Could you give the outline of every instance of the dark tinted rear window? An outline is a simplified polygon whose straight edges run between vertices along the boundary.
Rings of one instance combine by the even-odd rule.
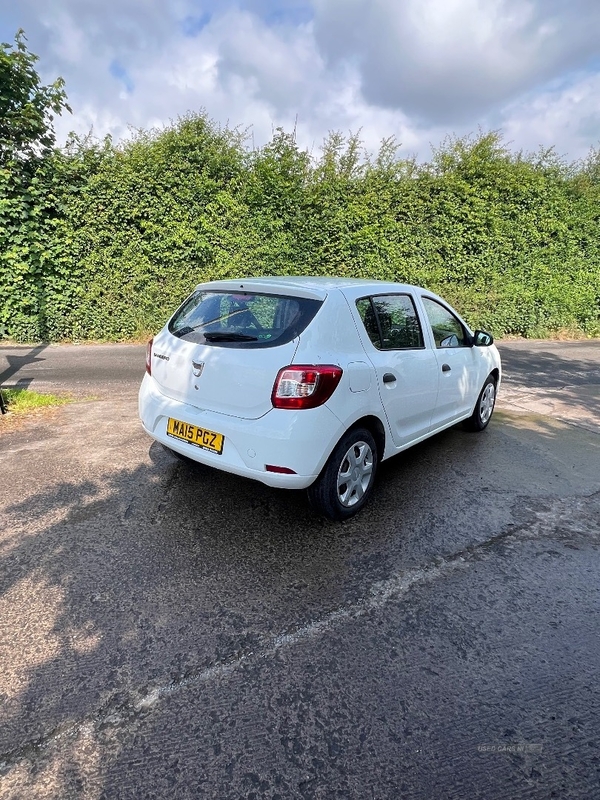
[[[174,336],[197,343],[240,348],[256,348],[276,346],[287,343],[300,334],[313,318],[321,305],[321,301],[296,297],[248,292],[243,293],[197,290],[184,303],[169,322],[168,329]]]
[[[359,299],[356,304],[362,320],[369,337],[376,348],[384,350],[395,349],[419,349],[424,347],[423,337],[420,324],[412,298],[407,295],[399,294],[386,296],[382,295]]]

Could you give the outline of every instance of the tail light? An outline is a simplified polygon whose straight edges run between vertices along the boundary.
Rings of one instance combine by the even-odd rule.
[[[146,348],[146,372],[151,376],[151,361],[152,357],[153,337],[148,342]]]
[[[273,407],[283,409],[307,409],[319,406],[326,402],[332,395],[340,381],[343,371],[340,367],[333,365],[290,365],[280,370],[275,381],[271,398]]]

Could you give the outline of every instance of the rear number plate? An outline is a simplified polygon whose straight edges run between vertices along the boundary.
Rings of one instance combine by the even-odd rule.
[[[171,418],[168,418],[167,425],[167,435],[177,439],[185,441],[195,446],[222,455],[224,439],[223,435],[188,423]]]

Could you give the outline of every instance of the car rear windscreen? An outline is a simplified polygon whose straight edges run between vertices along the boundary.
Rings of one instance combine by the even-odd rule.
[[[183,304],[169,322],[168,327],[171,334],[186,341],[202,344],[241,348],[261,348],[282,345],[292,340],[304,330],[313,318],[322,304],[319,300],[263,293],[196,290]]]

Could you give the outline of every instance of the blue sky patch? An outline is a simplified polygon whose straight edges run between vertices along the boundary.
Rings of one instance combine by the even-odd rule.
[[[184,35],[191,38],[197,36],[209,23],[212,17],[212,16],[209,12],[205,12],[199,15],[190,15],[184,18],[181,24],[182,30]]]
[[[285,25],[295,26],[306,23],[314,18],[314,13],[311,2],[307,0],[245,0],[241,2],[237,0],[202,0],[202,5],[205,10],[198,9],[198,13],[185,17],[181,24],[184,35],[194,37],[209,23],[215,13],[223,14],[229,9],[239,9],[256,16],[270,26]]]
[[[134,89],[134,84],[128,72],[118,60],[113,60],[109,67],[109,71],[112,76],[118,80],[121,81],[128,93],[132,93]]]
[[[7,43],[12,44],[14,41],[16,33],[20,26],[17,17],[12,13],[12,9],[3,9],[1,18],[0,19],[0,41],[3,43]]]
[[[290,24],[295,26],[307,23],[313,19],[314,15],[313,9],[308,3],[287,3],[280,5],[274,5],[271,9],[267,9],[264,18],[265,22],[269,25]]]

